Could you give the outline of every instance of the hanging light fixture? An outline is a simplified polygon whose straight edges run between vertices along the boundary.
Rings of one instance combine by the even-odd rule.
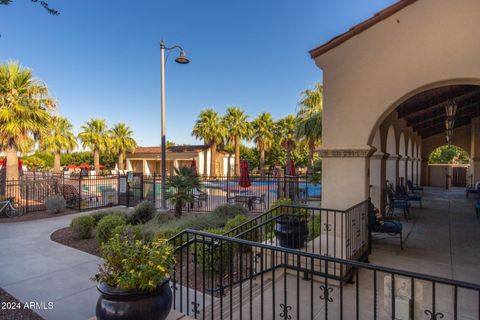
[[[445,106],[445,110],[447,118],[454,118],[456,114],[457,108],[458,107],[456,102],[454,101],[452,101]]]
[[[445,121],[445,126],[447,130],[452,129],[453,129],[455,120],[454,119],[454,118],[447,117],[447,119]]]

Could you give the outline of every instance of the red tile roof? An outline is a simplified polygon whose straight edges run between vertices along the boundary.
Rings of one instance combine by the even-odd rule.
[[[378,23],[389,17],[411,4],[419,0],[400,0],[400,1],[388,7],[377,13],[372,17],[358,24],[351,28],[346,32],[332,39],[320,46],[309,51],[311,58],[314,59],[318,57],[332,49],[340,45],[344,42],[366,30]]]
[[[178,146],[168,147],[166,151],[169,153],[173,153],[178,152],[178,153],[187,152],[200,152],[208,149],[210,147],[207,145],[188,145],[186,146]],[[153,147],[136,147],[133,153],[144,154],[160,154],[161,152],[161,148],[160,146],[157,146]]]

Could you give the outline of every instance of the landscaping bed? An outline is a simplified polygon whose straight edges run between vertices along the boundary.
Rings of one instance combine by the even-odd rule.
[[[17,320],[43,320],[43,318],[38,315],[30,309],[23,309],[23,303],[20,302],[15,298],[1,288],[0,289],[0,303],[2,303],[0,307],[0,319]],[[13,308],[9,306],[8,307],[9,303],[13,303],[13,306],[21,308]],[[3,305],[5,302],[8,305]]]
[[[58,230],[51,234],[50,238],[54,241],[59,243],[79,250],[93,255],[100,256],[99,248],[98,243],[95,237],[87,239],[76,239],[73,235],[70,227],[66,227]]]

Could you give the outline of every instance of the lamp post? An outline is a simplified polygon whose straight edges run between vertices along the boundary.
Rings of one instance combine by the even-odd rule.
[[[160,45],[160,54],[161,90],[161,209],[166,210],[166,167],[166,146],[165,123],[165,65],[169,55],[168,54],[165,60],[165,51],[171,51],[175,49],[180,49],[179,55],[174,61],[180,64],[187,64],[190,62],[186,55],[184,50],[181,46],[177,45],[167,48],[163,40],[161,40]]]

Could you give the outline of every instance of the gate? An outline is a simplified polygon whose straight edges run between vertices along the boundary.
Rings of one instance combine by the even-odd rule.
[[[119,204],[131,207],[135,206],[144,199],[143,194],[143,173],[130,173],[129,174],[120,176],[118,177],[119,181]]]
[[[452,186],[457,187],[465,187],[466,185],[467,168],[465,167],[453,167],[452,174]]]

